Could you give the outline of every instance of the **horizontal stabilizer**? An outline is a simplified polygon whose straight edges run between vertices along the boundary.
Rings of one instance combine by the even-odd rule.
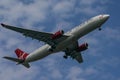
[[[8,60],[10,60],[14,62],[18,62],[16,63],[21,64],[27,68],[31,67],[30,66],[28,63],[23,61],[23,60],[11,57],[5,56],[6,57],[2,57]]]
[[[6,57],[2,57],[4,58],[15,62],[19,62],[24,61],[16,58],[10,57],[4,56]]]
[[[27,68],[30,68],[30,65],[27,63],[23,63],[21,64]]]

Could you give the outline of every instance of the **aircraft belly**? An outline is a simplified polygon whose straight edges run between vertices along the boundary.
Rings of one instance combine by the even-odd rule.
[[[51,54],[52,53],[48,51],[48,48],[51,46],[48,45],[44,45],[46,46],[41,47],[30,54],[28,56],[26,59],[26,62],[32,62],[43,58]]]
[[[77,40],[73,37],[75,36],[72,36],[68,38],[59,44],[58,45],[56,48],[56,51],[61,51],[65,49],[70,45],[72,45],[69,43],[72,43]]]
[[[98,22],[93,22],[95,23],[90,23],[80,26],[76,31],[72,33],[76,38],[77,39],[78,39],[92,31],[97,28],[100,27]]]

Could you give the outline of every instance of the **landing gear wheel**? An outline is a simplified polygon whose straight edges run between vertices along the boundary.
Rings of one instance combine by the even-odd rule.
[[[51,46],[52,50],[53,49],[57,48],[55,46]]]
[[[101,31],[103,29],[100,28],[97,30]]]
[[[53,52],[53,49],[51,48],[48,50],[51,52]]]
[[[66,59],[69,57],[65,55],[62,57]]]
[[[51,46],[51,48],[49,48],[49,51],[53,52],[56,47],[55,46]]]

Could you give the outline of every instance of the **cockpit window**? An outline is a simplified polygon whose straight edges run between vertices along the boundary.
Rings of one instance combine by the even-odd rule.
[[[100,19],[103,18],[103,15],[100,15],[99,17]]]

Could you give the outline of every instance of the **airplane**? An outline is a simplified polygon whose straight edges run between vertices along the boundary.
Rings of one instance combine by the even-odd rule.
[[[18,63],[16,64],[21,64],[27,68],[31,67],[30,66],[29,63],[32,62],[42,59],[47,56],[54,53],[61,52],[59,51],[65,52],[64,56],[63,56],[66,60],[68,57],[72,57],[70,58],[74,59],[80,63],[84,62],[83,61],[82,54],[80,53],[88,49],[88,43],[84,43],[80,45],[79,46],[78,39],[80,38],[92,31],[98,28],[100,31],[101,29],[101,25],[107,21],[109,19],[110,15],[108,14],[102,14],[91,18],[91,19],[88,20],[76,27],[72,29],[72,30],[65,33],[64,32],[63,30],[60,30],[54,33],[50,33],[37,31],[33,30],[20,28],[4,24],[5,23],[1,23],[2,27],[18,32],[27,37],[32,37],[30,38],[34,39],[47,43],[38,49],[29,54],[25,52],[18,48],[15,51],[16,54],[18,58],[16,58],[5,56],[3,58],[16,62]]]

